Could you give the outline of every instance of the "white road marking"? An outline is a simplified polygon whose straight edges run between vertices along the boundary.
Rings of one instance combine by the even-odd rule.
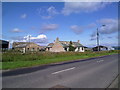
[[[98,60],[100,61],[96,61],[99,62],[103,62],[105,60]]]
[[[70,68],[59,71],[52,73],[53,74],[61,73],[62,72],[70,70],[75,69],[75,67],[71,67],[73,68]]]

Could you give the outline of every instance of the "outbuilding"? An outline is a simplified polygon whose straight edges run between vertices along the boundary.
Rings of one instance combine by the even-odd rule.
[[[94,51],[107,51],[108,49],[108,47],[104,46],[100,46],[102,45],[94,47],[91,49]]]
[[[9,42],[4,40],[0,40],[0,49],[5,50],[7,50],[9,47]]]
[[[21,51],[25,53],[25,52],[34,51],[40,51],[43,47],[36,44],[32,42],[14,42],[12,46],[13,49],[16,50]]]

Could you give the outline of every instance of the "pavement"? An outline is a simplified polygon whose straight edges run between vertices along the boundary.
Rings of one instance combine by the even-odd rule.
[[[23,69],[12,71],[10,71],[3,73],[2,80],[2,88],[51,88],[55,87],[76,88],[107,88],[114,80],[118,74],[118,55],[116,54],[117,55],[112,55],[96,58],[89,59],[81,61],[77,61],[69,63],[60,64],[56,65],[52,65],[41,67]]]

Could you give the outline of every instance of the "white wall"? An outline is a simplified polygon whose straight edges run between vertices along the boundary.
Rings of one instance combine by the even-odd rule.
[[[84,52],[85,50],[85,48],[83,47],[80,47],[79,52]],[[83,48],[83,50],[81,49]]]
[[[80,47],[78,50],[78,46],[75,50],[76,53],[77,51],[80,52],[84,52],[85,50],[85,48],[83,47]],[[81,49],[83,48],[83,50]]]
[[[79,51],[78,48],[78,46],[75,50],[75,52]]]

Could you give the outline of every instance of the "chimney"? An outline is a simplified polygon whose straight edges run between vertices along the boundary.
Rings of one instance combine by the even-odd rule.
[[[56,41],[57,42],[59,42],[59,38],[57,36]]]
[[[80,43],[80,40],[76,41],[79,43]]]

